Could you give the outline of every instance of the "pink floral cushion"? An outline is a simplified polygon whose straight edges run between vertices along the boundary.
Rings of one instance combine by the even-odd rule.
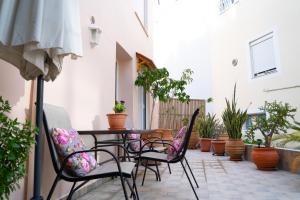
[[[142,147],[146,144],[145,143],[144,141],[140,139],[140,134],[136,134],[132,133],[133,134],[128,134],[128,138],[131,139],[135,139],[138,141],[130,142],[129,144],[130,148],[135,152],[139,152],[141,148]]]
[[[67,156],[76,151],[79,151],[86,150],[86,148],[84,144],[76,130],[67,130],[58,128],[54,128],[52,134],[52,138],[54,142],[60,161],[62,162]],[[85,176],[91,171],[96,168],[96,161],[93,155],[89,152],[87,153],[81,153],[75,154],[72,156],[67,160],[66,168],[66,172],[73,175],[78,176]]]
[[[167,158],[168,160],[172,160],[173,159],[177,156],[178,152],[182,146],[185,134],[186,134],[186,128],[185,126],[181,128],[178,132],[174,139],[173,138],[172,146],[170,145],[167,152],[168,153]]]

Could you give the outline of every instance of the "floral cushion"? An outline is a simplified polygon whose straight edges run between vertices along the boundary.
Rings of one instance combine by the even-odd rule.
[[[67,130],[58,128],[54,128],[52,134],[52,138],[54,142],[60,161],[62,162],[67,156],[76,151],[79,151],[86,150],[86,148],[84,144],[76,130]],[[96,161],[93,155],[89,152],[85,153],[81,153],[75,154],[68,159],[67,161],[66,168],[66,172],[72,175],[79,176],[85,176],[91,171],[96,168]]]
[[[139,152],[141,148],[142,147],[146,144],[145,143],[141,138],[140,140],[140,134],[136,134],[132,133],[133,134],[128,134],[128,138],[130,139],[134,139],[138,141],[130,142],[129,145],[132,151],[137,152]]]
[[[170,160],[174,159],[177,155],[178,151],[179,151],[183,144],[184,137],[186,133],[186,128],[185,126],[183,127],[179,130],[172,143],[172,146],[170,145],[167,152],[168,153],[167,158],[169,160]]]

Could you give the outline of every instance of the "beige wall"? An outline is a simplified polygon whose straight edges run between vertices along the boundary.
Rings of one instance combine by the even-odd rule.
[[[277,100],[287,102],[299,108],[296,117],[300,121],[300,88],[290,89],[280,91],[268,92],[264,92],[265,89],[273,89],[300,85],[299,77],[300,33],[300,27],[298,23],[300,16],[299,8],[300,6],[300,1],[296,0],[280,1],[282,0],[240,0],[237,4],[221,15],[216,12],[214,16],[211,16],[210,32],[211,46],[211,57],[213,69],[213,87],[214,107],[216,112],[220,117],[225,105],[225,97],[232,98],[234,83],[237,82],[237,93],[239,105],[243,108],[247,108],[251,101],[252,105],[248,108],[250,112],[255,112],[259,106],[263,105],[264,101],[270,101]],[[248,43],[252,40],[271,30],[277,31],[277,41],[279,53],[279,72],[275,74],[255,79],[251,79],[251,75]],[[234,68],[231,63],[234,58],[238,59],[238,65]],[[215,0],[213,6],[217,7],[217,0]]]
[[[74,128],[79,130],[98,129],[106,129],[108,125],[106,117],[107,113],[112,112],[115,98],[115,66],[117,51],[116,47],[118,42],[131,58],[130,62],[121,63],[127,67],[125,73],[126,77],[122,77],[122,87],[120,93],[125,95],[125,90],[132,91],[130,94],[126,94],[126,101],[128,101],[128,110],[132,118],[133,126],[137,126],[138,122],[138,112],[135,106],[137,103],[137,89],[133,84],[136,74],[136,62],[135,53],[139,52],[152,59],[151,17],[152,1],[149,1],[149,31],[147,36],[134,13],[133,5],[133,1],[129,0],[117,0],[113,1],[99,0],[81,0],[81,23],[83,43],[83,57],[73,61],[69,58],[64,59],[64,66],[61,73],[54,82],[45,83],[45,87],[44,102],[65,107],[69,114]],[[0,60],[0,94],[10,101],[13,106],[12,116],[24,120],[25,118],[25,111],[29,106],[30,83],[23,80],[20,76],[17,69]],[[42,192],[44,197],[46,196],[54,179],[54,172],[51,165],[47,145],[45,144],[43,149],[44,153],[43,157],[43,181]],[[94,47],[90,46],[88,24],[89,26],[91,16],[95,16],[96,24],[102,31],[100,38],[99,45]],[[53,199],[64,196],[69,191],[70,185],[62,182],[57,187]],[[12,199],[23,199],[24,195],[22,186],[20,192],[12,194]],[[27,198],[31,197],[30,193]]]

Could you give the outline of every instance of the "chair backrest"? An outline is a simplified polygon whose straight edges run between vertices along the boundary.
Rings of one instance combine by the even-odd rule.
[[[178,151],[179,153],[177,157],[173,159],[173,162],[175,162],[179,161],[184,158],[186,152],[188,147],[189,142],[192,132],[193,128],[196,118],[199,113],[199,109],[196,109],[193,114],[191,119],[190,122],[188,129],[186,133],[182,144],[180,149]]]
[[[48,104],[44,104],[44,111],[43,118],[44,126],[48,144],[51,157],[54,169],[58,174],[60,167],[60,163],[56,149],[51,135],[53,130],[53,128],[61,128],[69,130],[72,128],[71,123],[69,117],[67,113],[63,107],[56,106]]]

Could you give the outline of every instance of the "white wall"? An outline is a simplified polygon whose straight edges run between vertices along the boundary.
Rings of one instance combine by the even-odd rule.
[[[158,67],[165,67],[169,70],[171,77],[179,78],[183,70],[187,68],[191,68],[194,71],[192,84],[187,89],[188,94],[195,99],[206,99],[212,96],[212,76],[210,56],[210,49],[208,28],[207,20],[209,19],[207,16],[207,7],[210,3],[208,1],[200,0],[187,0],[183,1],[166,0],[160,1],[160,5],[157,5],[155,11],[154,36],[154,61]],[[212,104],[208,104],[207,111],[213,112]]]
[[[108,126],[106,114],[112,112],[115,98],[115,66],[117,50],[116,45],[118,42],[132,58],[130,74],[131,79],[123,79],[129,83],[124,83],[124,88],[127,84],[132,89],[132,83],[136,76],[136,63],[135,54],[138,52],[152,59],[152,27],[151,25],[152,1],[149,1],[149,11],[148,36],[144,31],[139,22],[134,12],[132,0],[117,0],[113,1],[99,0],[82,0],[80,6],[81,10],[81,27],[83,43],[83,57],[76,60],[65,58],[63,69],[61,73],[54,82],[49,82],[45,83],[44,102],[52,104],[62,106],[66,109],[70,116],[73,127],[79,130],[102,129],[106,129]],[[30,82],[25,82],[20,76],[16,68],[0,60],[0,94],[10,101],[13,106],[12,116],[25,120],[25,109],[29,107]],[[54,179],[54,173],[50,159],[46,142],[43,148],[44,153],[43,158],[42,195],[46,196]],[[94,47],[90,46],[88,24],[89,26],[91,16],[95,17],[96,23],[94,23],[102,29],[99,46]],[[137,88],[134,86],[129,108],[133,118],[133,124],[138,124],[138,112],[134,105],[137,105]],[[54,199],[64,196],[70,190],[70,185],[63,182],[59,183],[53,196]],[[14,195],[21,199],[30,199],[31,193],[25,198],[22,191]],[[28,184],[32,186],[33,182]]]
[[[248,108],[250,112],[255,112],[259,106],[263,105],[265,101],[272,101],[276,100],[286,102],[298,108],[296,118],[300,121],[300,88],[290,89],[271,92],[264,92],[265,89],[273,89],[300,85],[299,77],[300,33],[300,27],[298,22],[300,18],[300,2],[297,0],[290,0],[286,1],[278,0],[240,0],[237,4],[220,16],[216,10],[211,16],[210,31],[211,38],[210,42],[211,46],[211,57],[213,69],[213,96],[215,100],[215,111],[220,115],[224,109],[225,103],[224,97],[232,98],[234,84],[237,83],[237,93],[239,106],[243,108],[247,108],[251,101],[252,105]],[[275,74],[255,79],[251,79],[251,70],[249,55],[248,43],[252,40],[271,30],[277,31],[277,41],[279,53],[279,72]],[[233,67],[231,63],[235,57],[239,61],[237,66]],[[218,1],[214,0],[211,6],[218,8]]]

